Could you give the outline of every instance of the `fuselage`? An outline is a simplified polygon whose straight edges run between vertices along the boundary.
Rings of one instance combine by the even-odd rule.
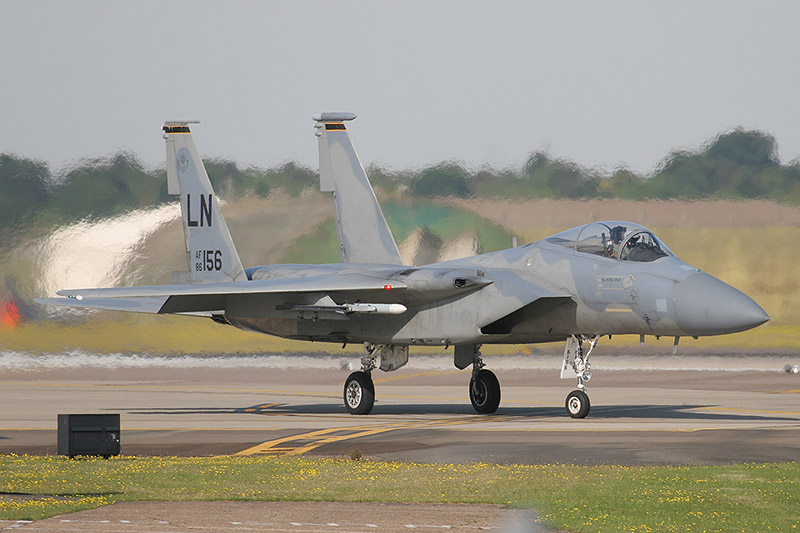
[[[762,308],[742,292],[681,261],[651,234],[636,224],[616,222],[587,225],[529,245],[463,259],[417,267],[347,263],[320,265],[271,265],[247,270],[249,279],[336,275],[359,271],[398,282],[372,294],[339,292],[334,294],[307,293],[288,303],[283,296],[233,297],[226,306],[225,319],[231,324],[244,329],[295,339],[346,343],[363,342],[400,345],[446,345],[472,343],[532,343],[559,340],[574,334],[590,336],[625,334],[668,336],[699,336],[724,334],[747,330],[769,320]],[[399,315],[359,313],[349,314],[325,311],[332,306],[364,302],[402,304],[408,310]],[[627,240],[620,234],[615,245],[605,231],[601,232],[608,248],[587,246],[586,232],[594,230],[594,226],[610,228],[625,224]],[[632,238],[641,241],[638,260],[634,247],[628,244]]]

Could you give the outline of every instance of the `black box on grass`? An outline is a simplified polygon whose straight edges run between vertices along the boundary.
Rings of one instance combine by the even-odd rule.
[[[107,458],[111,456],[120,454],[120,414],[58,414],[58,454],[73,457],[79,455],[98,455]]]

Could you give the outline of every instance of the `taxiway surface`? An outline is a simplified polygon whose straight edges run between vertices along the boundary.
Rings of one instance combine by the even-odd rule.
[[[56,454],[58,413],[120,413],[123,455],[300,455],[349,456],[354,451],[381,459],[439,463],[466,462],[608,464],[706,464],[796,460],[800,453],[800,375],[782,372],[787,356],[705,356],[701,354],[681,357],[610,357],[595,363],[595,376],[588,387],[593,407],[588,418],[575,421],[566,415],[563,401],[575,383],[558,379],[559,358],[541,357],[527,367],[523,356],[486,358],[502,384],[502,401],[496,415],[476,415],[468,400],[469,371],[458,371],[447,366],[446,356],[429,363],[425,358],[393,373],[374,372],[377,401],[371,416],[347,415],[340,395],[349,370],[339,357],[325,356],[297,359],[287,355],[280,365],[258,359],[228,365],[223,357],[211,364],[184,359],[180,365],[136,363],[70,365],[21,365],[3,370],[0,381],[0,453]]]

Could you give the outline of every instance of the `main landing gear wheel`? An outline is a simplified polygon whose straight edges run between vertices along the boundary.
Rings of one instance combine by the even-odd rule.
[[[567,397],[565,405],[568,413],[572,418],[585,418],[588,414],[590,410],[590,403],[588,395],[582,390],[573,390]]]
[[[350,414],[361,415],[365,415],[370,413],[374,403],[375,394],[373,381],[369,373],[362,371],[355,371],[347,379],[344,386],[343,396],[345,406]]]
[[[474,408],[478,413],[485,414],[495,413],[499,405],[501,397],[500,385],[494,373],[489,370],[482,369],[475,373],[471,379],[469,389],[470,400]]]

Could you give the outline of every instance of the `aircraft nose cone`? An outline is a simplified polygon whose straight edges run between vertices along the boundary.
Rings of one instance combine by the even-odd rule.
[[[705,273],[699,272],[678,283],[675,294],[675,312],[679,327],[690,335],[717,335],[744,331],[768,322],[769,316],[756,302],[740,291]]]

